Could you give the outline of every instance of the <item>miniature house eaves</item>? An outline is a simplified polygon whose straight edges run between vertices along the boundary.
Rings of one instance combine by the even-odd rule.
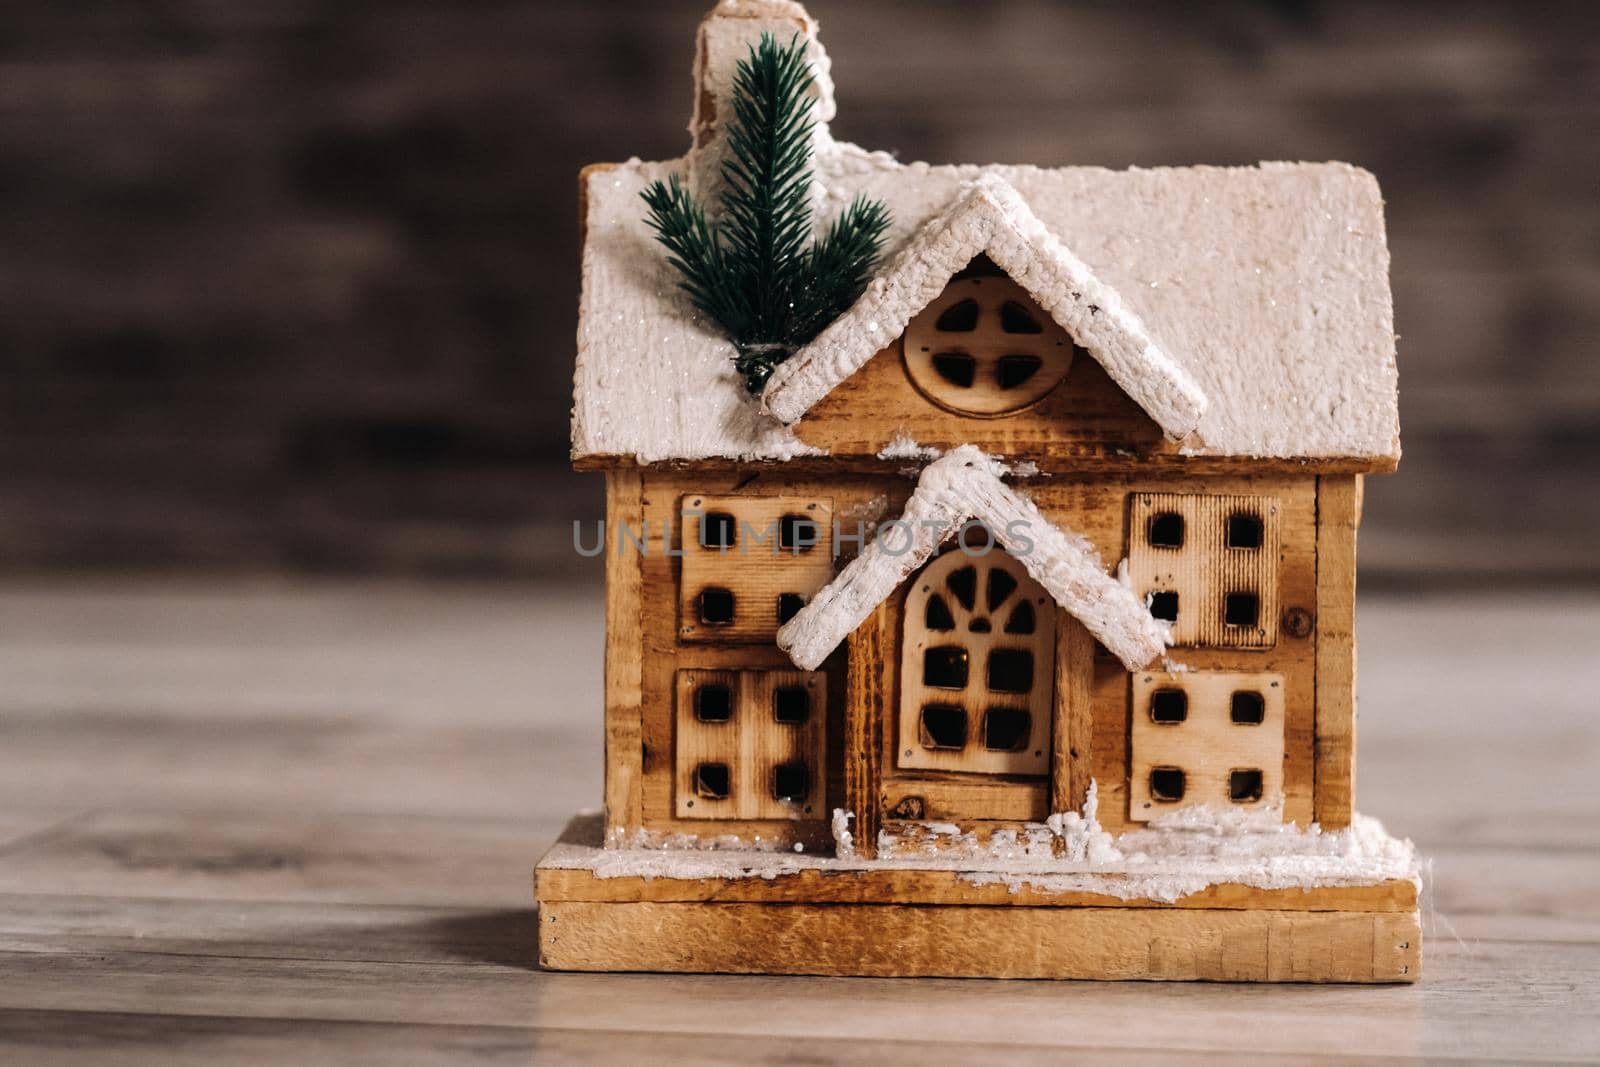
[[[778,632],[777,643],[800,669],[815,670],[827,656],[950,537],[971,519],[983,523],[1003,550],[1011,552],[1060,606],[1073,616],[1130,670],[1140,669],[1160,655],[1171,642],[1171,626],[1153,617],[1132,590],[1108,576],[1093,546],[1080,536],[1063,531],[1045,519],[1034,504],[1001,482],[1005,467],[972,446],[962,446],[930,464],[923,471],[899,521],[899,530],[876,538]],[[1013,532],[1027,539],[1020,545],[1012,543]]]
[[[986,174],[964,187],[953,207],[920,230],[850,309],[776,370],[763,395],[767,409],[784,423],[792,423],[905,329],[913,316],[941,294],[953,276],[979,254],[987,255],[1104,367],[1110,376],[1162,429],[1167,438],[1178,442],[1194,431],[1207,406],[1207,397],[1186,371],[1164,353],[1120,295],[1095,277],[1091,270],[1047,230],[1013,187],[997,174]]]

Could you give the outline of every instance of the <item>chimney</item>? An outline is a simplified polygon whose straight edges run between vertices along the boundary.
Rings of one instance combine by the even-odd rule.
[[[835,112],[828,57],[817,38],[817,24],[801,4],[790,0],[721,0],[702,21],[698,31],[694,69],[695,95],[690,126],[691,142],[688,157],[689,182],[701,197],[708,197],[719,182],[726,137],[725,124],[730,110],[727,102],[738,61],[745,59],[764,33],[771,33],[780,43],[787,43],[797,34],[807,43],[807,54],[814,75],[812,117],[816,125],[814,139],[818,148],[828,139],[827,124]]]

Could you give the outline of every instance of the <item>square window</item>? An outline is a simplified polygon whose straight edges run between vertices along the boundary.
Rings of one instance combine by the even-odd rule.
[[[1031,732],[1031,716],[1026,709],[995,707],[986,712],[983,723],[985,748],[994,751],[1019,751],[1027,747]]]
[[[943,646],[927,649],[924,654],[924,685],[937,688],[963,689],[967,686],[969,670],[969,657],[965,648],[957,646]]]
[[[1259,769],[1236,769],[1231,771],[1229,783],[1229,797],[1233,803],[1252,803],[1261,799],[1263,792],[1263,772]]]
[[[698,600],[699,606],[699,622],[711,626],[725,626],[733,623],[735,611],[735,598],[732,592],[724,588],[710,587],[702,591]]]
[[[1164,766],[1152,768],[1150,774],[1150,793],[1153,800],[1165,803],[1177,802],[1183,798],[1185,789],[1185,772],[1177,767]]]
[[[779,542],[782,549],[796,555],[808,551],[819,543],[820,533],[817,524],[811,519],[803,515],[787,514],[781,517],[779,524]]]
[[[730,773],[728,765],[724,763],[701,763],[696,766],[694,774],[695,790],[698,796],[709,799],[727,799],[730,794]]]
[[[930,749],[956,750],[965,749],[967,736],[967,717],[965,709],[959,706],[943,704],[927,704],[921,709],[920,724],[920,740],[923,747]]]
[[[1228,626],[1257,627],[1259,620],[1259,597],[1253,593],[1230,593],[1225,595],[1224,608],[1224,621]]]
[[[773,691],[774,717],[777,722],[786,724],[797,725],[805,723],[809,717],[810,709],[810,692],[805,686],[780,686]]]
[[[1152,516],[1148,525],[1147,538],[1150,545],[1157,548],[1180,549],[1184,544],[1185,524],[1183,516],[1174,512],[1164,512]]]
[[[707,549],[723,550],[734,547],[736,540],[737,523],[733,515],[725,512],[709,512],[700,517],[700,547]]]
[[[1262,519],[1256,515],[1246,512],[1237,512],[1228,517],[1226,531],[1226,546],[1232,549],[1258,549],[1263,545],[1264,527]]]
[[[784,623],[795,617],[806,604],[806,600],[804,596],[794,593],[779,593],[777,600],[777,617],[780,624]]]
[[[1183,690],[1168,688],[1154,691],[1151,695],[1150,704],[1150,715],[1153,722],[1160,724],[1175,724],[1184,722],[1187,717],[1188,696]]]
[[[694,697],[694,709],[696,720],[707,723],[721,723],[731,721],[733,714],[733,704],[731,690],[727,685],[717,684],[709,684],[696,687]]]
[[[673,734],[665,753],[672,779],[671,810],[677,818],[696,820],[813,818],[818,815],[828,777],[827,676],[822,673],[787,669],[730,667],[719,669],[691,668],[676,670],[672,708]],[[652,764],[660,760],[653,743],[645,757]],[[775,782],[774,769],[793,764],[795,771],[783,770]]]
[[[809,792],[809,773],[804,763],[785,763],[774,768],[773,777],[773,795],[775,799],[790,803],[799,803],[805,800]]]
[[[1179,596],[1177,592],[1167,591],[1161,591],[1150,594],[1149,612],[1154,618],[1176,623],[1179,607]]]
[[[1259,691],[1236,691],[1231,695],[1230,708],[1231,723],[1243,725],[1258,725],[1265,721],[1265,699]]]
[[[1031,690],[1033,682],[1033,655],[1026,650],[1008,649],[993,649],[989,654],[987,664],[987,686],[992,692],[1027,693]]]

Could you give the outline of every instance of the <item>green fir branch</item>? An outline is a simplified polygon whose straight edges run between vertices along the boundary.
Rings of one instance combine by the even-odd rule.
[[[749,319],[748,309],[741,304],[739,288],[730,284],[730,275],[714,230],[707,222],[704,212],[682,186],[677,175],[671,175],[668,184],[656,180],[642,195],[650,211],[647,223],[656,231],[658,240],[669,252],[668,262],[683,276],[678,286],[690,296],[695,307],[714,318],[732,333],[742,329]]]
[[[798,34],[786,47],[765,33],[736,69],[719,219],[713,224],[674,174],[668,183],[656,181],[642,194],[650,212],[648,219],[694,306],[720,323],[737,348],[736,365],[751,392],[758,392],[777,365],[810,340],[857,299],[869,281],[891,219],[883,202],[858,199],[812,244],[811,206],[812,73]]]
[[[869,283],[891,221],[888,211],[881,201],[870,201],[858,196],[809,252],[806,267],[809,283],[796,300],[796,333],[811,339],[853,304]]]

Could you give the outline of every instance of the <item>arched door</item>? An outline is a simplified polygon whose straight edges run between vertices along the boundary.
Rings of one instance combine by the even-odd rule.
[[[1048,774],[1054,682],[1055,608],[1046,591],[1028,575],[1019,562],[998,548],[978,556],[953,546],[914,576],[906,597],[902,627],[898,767],[987,774],[1042,775]]]

